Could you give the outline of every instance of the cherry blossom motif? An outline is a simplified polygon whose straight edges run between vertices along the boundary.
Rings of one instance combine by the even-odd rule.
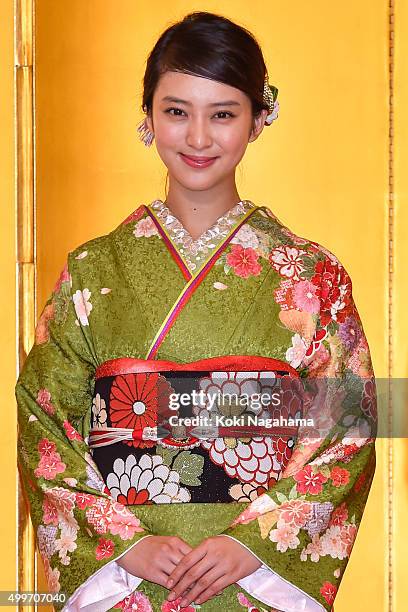
[[[108,558],[112,556],[114,551],[115,546],[113,540],[107,539],[100,537],[95,552],[95,556],[97,560],[100,560]]]
[[[81,493],[75,493],[75,499],[77,507],[83,510],[88,507],[93,505],[95,503],[96,499],[93,495],[79,492]]]
[[[136,532],[141,532],[144,530],[140,525],[140,520],[131,513],[132,512],[127,511],[127,514],[123,514],[123,511],[117,512],[114,511],[112,517],[111,522],[109,526],[110,533],[113,535],[119,535],[122,540],[128,540],[132,538]]]
[[[61,460],[60,454],[58,452],[54,452],[50,454],[44,454],[40,456],[40,461],[37,467],[34,471],[34,474],[38,477],[36,478],[42,477],[48,480],[53,480],[57,474],[65,472],[66,466]]]
[[[67,436],[70,440],[75,440],[82,441],[83,439],[82,437],[69,422],[70,421],[66,420],[63,423],[64,428]]]
[[[53,505],[57,512],[60,517],[66,517],[72,515],[73,517],[73,510],[75,506],[75,493],[61,487],[54,487],[46,490],[45,493],[44,501],[48,501],[49,503]]]
[[[38,477],[43,476],[46,480],[53,480],[58,473],[63,473],[66,468],[66,464],[61,461],[60,453],[54,451],[53,453],[41,456],[38,466],[34,471],[35,475]]]
[[[55,305],[53,301],[45,306],[40,316],[36,326],[35,333],[35,344],[40,345],[45,343],[49,341],[49,323],[54,319],[55,315]]]
[[[325,581],[320,589],[320,592],[328,604],[328,605],[332,605],[334,602],[337,591],[337,587],[331,583],[327,581]]]
[[[307,346],[305,339],[301,337],[297,332],[292,338],[292,347],[288,348],[285,355],[286,359],[292,367],[297,368],[302,362],[306,354]]]
[[[158,417],[158,412],[163,413],[163,408],[168,407],[170,394],[173,390],[167,380],[159,373],[146,373],[128,374],[116,376],[112,384],[110,394],[110,417],[113,427],[131,428],[137,430],[141,430],[146,427],[153,427],[157,425]],[[123,441],[129,446],[145,448],[154,446],[156,442],[149,440],[143,440],[134,436],[133,440]]]
[[[293,525],[286,523],[283,519],[279,519],[277,523],[277,528],[270,531],[269,535],[269,539],[273,542],[277,542],[277,549],[281,552],[286,552],[287,548],[293,549],[297,548],[300,542],[299,538],[296,536],[299,532],[299,528],[293,526]]]
[[[310,560],[313,562],[319,562],[321,554],[322,554],[319,534],[315,534],[312,538],[311,542],[307,544],[307,546],[301,551],[300,556],[300,561],[308,561],[308,555],[310,555]]]
[[[306,465],[305,468],[293,475],[294,480],[296,480],[297,484],[296,489],[299,493],[303,494],[307,494],[316,495],[322,492],[323,488],[323,484],[327,482],[328,478],[321,473],[314,473],[311,465]]]
[[[145,218],[138,221],[135,226],[133,233],[135,237],[150,237],[155,235],[159,235],[158,230],[152,218],[150,216]]]
[[[153,612],[153,609],[151,605],[150,601],[146,595],[139,591],[135,591],[119,602],[113,607],[117,608],[121,608],[123,612]]]
[[[89,325],[88,317],[93,307],[89,300],[91,294],[90,289],[86,288],[82,290],[78,290],[74,293],[72,297],[75,307],[76,314],[78,319],[83,326]]]
[[[97,498],[94,504],[86,510],[86,516],[88,523],[92,525],[98,534],[105,534],[108,530],[108,528],[111,522],[113,513],[112,505],[110,501],[104,498]]]
[[[317,289],[315,285],[308,280],[303,280],[297,283],[296,283],[293,289],[293,300],[295,305],[299,310],[314,314],[318,313],[320,304],[319,298],[317,296]]]
[[[184,607],[181,607],[180,603],[182,599],[182,596],[179,596],[178,598],[172,601],[164,601],[161,606],[161,612],[196,612],[197,608],[193,605],[189,605]]]
[[[93,398],[92,411],[92,427],[97,428],[104,429],[107,425],[107,417],[106,404],[105,400],[101,397],[99,393]]]
[[[312,503],[301,500],[291,500],[284,503],[279,507],[279,518],[287,524],[295,528],[302,528],[305,524],[308,518],[310,518]]]
[[[250,248],[254,249],[258,248],[259,244],[259,240],[257,234],[249,224],[245,223],[233,237],[230,242],[232,244],[237,244],[241,245],[245,249]]]
[[[357,531],[356,525],[346,523],[342,525],[332,525],[326,530],[320,538],[321,556],[330,555],[332,558],[343,559],[349,556]]]
[[[137,462],[135,455],[129,455],[124,463],[122,458],[117,458],[113,465],[113,471],[108,474],[106,483],[113,498],[123,505],[128,505],[152,503],[177,503],[190,501],[191,496],[189,491],[185,488],[180,486],[180,477],[179,473],[165,465],[161,456],[144,454]]]
[[[247,278],[250,276],[256,276],[261,273],[262,267],[260,263],[258,262],[259,256],[253,248],[243,248],[240,243],[232,246],[230,252],[226,255],[226,263],[232,267],[236,275],[243,278]]]
[[[38,392],[36,399],[37,404],[48,414],[51,416],[55,413],[55,408],[51,401],[51,393],[45,388],[41,388]]]
[[[271,264],[278,273],[282,276],[290,278],[296,281],[300,280],[300,275],[305,269],[302,258],[302,255],[306,255],[306,251],[285,245],[272,249],[269,258]]]
[[[333,486],[338,487],[344,486],[349,483],[350,477],[350,472],[346,469],[342,468],[336,465],[330,472],[330,477],[332,481]]]
[[[56,453],[56,447],[55,443],[50,441],[46,438],[42,438],[39,442],[37,447],[40,454],[40,456],[49,456]]]
[[[61,530],[60,537],[55,540],[55,547],[58,552],[61,559],[68,556],[67,555],[68,552],[73,552],[77,547],[76,538],[77,540],[77,530],[74,525],[65,524]]]

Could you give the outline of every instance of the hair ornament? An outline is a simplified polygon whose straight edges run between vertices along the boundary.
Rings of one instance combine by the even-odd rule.
[[[263,98],[266,105],[268,106],[269,112],[265,120],[265,125],[269,126],[278,117],[279,107],[279,102],[277,101],[278,89],[274,86],[269,84],[268,80],[268,76],[266,74],[264,82]]]
[[[149,147],[151,146],[154,139],[154,135],[150,130],[147,124],[146,116],[138,125],[137,130],[138,131],[140,140],[145,144],[145,146]]]

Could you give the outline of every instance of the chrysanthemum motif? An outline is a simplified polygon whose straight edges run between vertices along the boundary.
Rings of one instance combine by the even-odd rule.
[[[202,418],[209,418],[211,414],[210,406],[211,398],[217,399],[218,413],[225,416],[240,415],[245,411],[261,418],[279,418],[280,413],[283,417],[288,417],[288,409],[293,416],[298,408],[298,402],[293,400],[293,392],[289,389],[284,377],[277,380],[275,372],[214,372],[200,380],[200,387],[205,393],[208,403],[196,407],[195,411]],[[294,444],[294,439],[275,436],[255,436],[248,438],[216,438],[202,440],[201,446],[207,450],[213,463],[222,467],[231,478],[237,478],[243,483],[250,483],[255,487],[269,487],[272,480],[276,480],[290,457]],[[277,392],[281,392],[283,399],[278,408],[267,404]],[[246,404],[241,399],[246,398],[263,398],[262,402],[250,401]],[[239,491],[233,490],[231,494],[236,495]],[[233,398],[241,398],[235,404]],[[223,400],[220,404],[218,398]]]
[[[165,378],[157,373],[132,373],[116,376],[111,387],[110,398],[110,417],[113,427],[120,427],[141,430],[146,427],[153,427],[157,425],[158,419],[158,413],[163,414],[168,406],[170,393],[174,390]],[[145,448],[154,446],[156,442],[133,437],[135,439],[123,442],[129,446]]]
[[[161,456],[145,454],[138,461],[134,455],[129,455],[125,461],[118,457],[113,464],[113,472],[109,473],[106,480],[107,485],[113,498],[123,505],[171,503],[189,502],[191,497],[189,491],[185,488],[180,486],[180,477],[179,473],[165,465]]]
[[[281,464],[277,461],[274,441],[269,437],[261,437],[259,436],[248,439],[244,442],[238,438],[233,439],[234,447],[229,446],[229,439],[218,438],[214,440],[203,440],[202,447],[208,450],[211,459],[216,465],[220,465],[231,478],[237,478],[243,482],[259,485],[263,485],[268,482],[271,477],[277,479],[282,468]]]

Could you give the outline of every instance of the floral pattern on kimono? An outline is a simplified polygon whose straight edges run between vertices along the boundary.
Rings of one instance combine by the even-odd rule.
[[[72,251],[36,326],[35,343],[16,382],[19,434],[19,468],[50,591],[70,596],[70,610],[79,610],[88,584],[105,588],[103,609],[166,610],[167,589],[128,574],[115,562],[133,546],[151,535],[178,535],[194,546],[206,537],[223,535],[236,539],[263,563],[256,576],[250,575],[227,587],[220,596],[202,604],[202,610],[279,610],[293,612],[300,601],[306,610],[331,610],[354,544],[375,471],[376,398],[374,377],[367,340],[353,299],[351,279],[338,258],[323,246],[294,234],[266,207],[249,206],[215,224],[193,256],[186,233],[160,201],[140,207],[110,233],[87,242]],[[328,405],[319,429],[300,431],[295,447],[285,459],[277,479],[245,481],[235,467],[246,442],[237,438],[233,452],[224,438],[208,439],[199,446],[218,468],[236,477],[228,503],[191,503],[186,486],[179,482],[179,504],[138,498],[137,487],[130,499],[121,489],[118,473],[106,483],[88,445],[90,426],[105,428],[109,415],[105,399],[97,389],[95,373],[106,361],[122,359],[161,359],[183,364],[222,355],[257,355],[279,360],[292,368],[311,386],[308,414],[318,417],[321,405]],[[138,464],[154,471],[156,465],[170,477],[172,469],[164,452],[158,464],[152,448],[145,448]],[[182,295],[188,295],[172,319],[166,319]],[[122,585],[120,593],[106,587],[113,576]],[[264,438],[258,444],[269,452]],[[193,603],[186,610],[199,608]]]

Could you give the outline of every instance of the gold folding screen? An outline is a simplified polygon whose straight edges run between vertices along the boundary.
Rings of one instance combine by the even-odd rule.
[[[242,0],[225,0],[222,13],[254,31],[263,47],[271,80],[280,90],[281,117],[249,150],[237,174],[241,196],[269,205],[295,232],[309,236],[333,250],[351,273],[356,299],[371,348],[377,377],[407,376],[407,363],[402,335],[406,328],[403,307],[406,289],[402,262],[407,253],[402,232],[408,216],[401,203],[408,198],[404,167],[406,120],[402,111],[407,94],[400,65],[408,32],[408,8],[389,0],[350,0],[340,3],[294,1],[280,5],[257,1]],[[147,151],[137,140],[142,75],[146,56],[162,28],[193,9],[220,12],[217,1],[155,1],[147,5],[131,0],[17,0],[16,5],[16,88],[18,163],[19,356],[22,360],[32,343],[36,303],[39,313],[61,267],[67,251],[84,241],[110,230],[140,203],[164,196],[164,174],[154,151]],[[407,593],[404,577],[405,553],[399,534],[403,533],[408,491],[407,440],[377,440],[377,470],[364,518],[336,603],[336,612],[345,612],[362,605],[373,612],[404,609]],[[20,492],[19,513],[19,588],[45,590],[40,562],[37,567],[32,530]],[[393,418],[390,402],[388,418]]]

